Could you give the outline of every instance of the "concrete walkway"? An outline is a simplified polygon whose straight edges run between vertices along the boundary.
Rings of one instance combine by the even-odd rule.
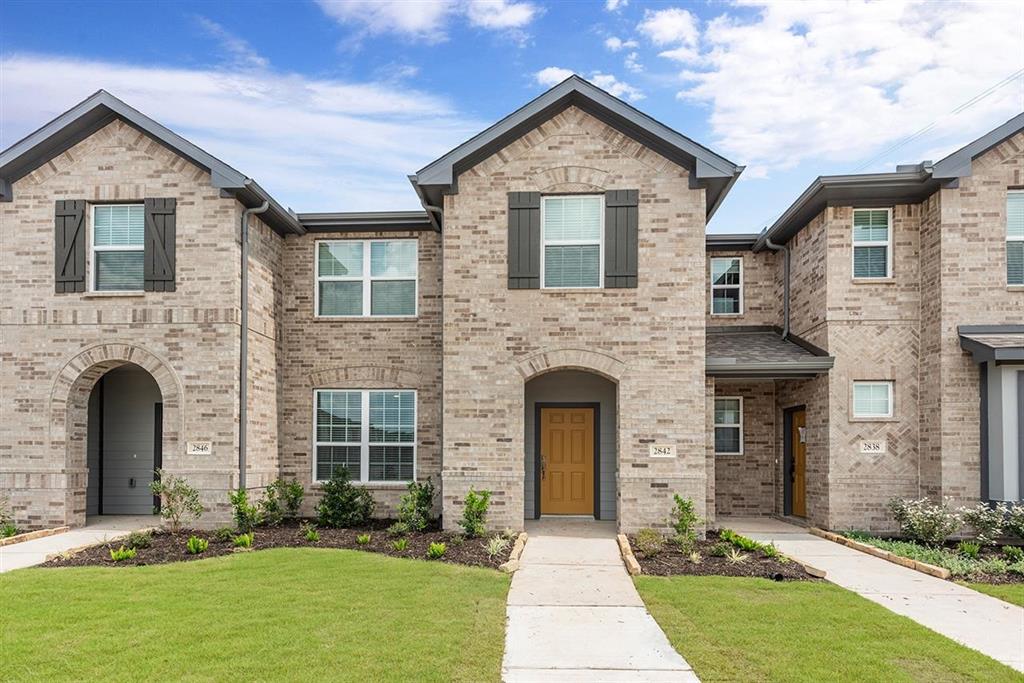
[[[131,531],[159,526],[160,520],[159,516],[146,515],[142,516],[101,516],[89,518],[86,525],[60,534],[0,547],[0,573],[40,564],[44,562],[48,556],[84,546],[105,542],[120,537],[127,536]]]
[[[674,649],[653,618],[648,613],[622,563],[616,542],[614,523],[572,519],[546,519],[526,524],[530,536],[521,559],[521,567],[514,576],[508,597],[506,644],[503,665],[503,679],[508,682],[581,681],[699,681],[690,667]]]
[[[1024,672],[1024,609],[972,590],[953,582],[935,578],[812,535],[803,529],[774,519],[756,518],[721,518],[719,524],[751,538],[764,542],[771,541],[784,553],[827,572],[827,579],[864,597],[977,651]]]

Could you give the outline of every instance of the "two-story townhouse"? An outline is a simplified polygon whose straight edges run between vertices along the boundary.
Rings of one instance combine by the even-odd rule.
[[[937,164],[887,174],[820,179],[762,234],[705,235],[705,226],[743,169],[577,77],[572,77],[409,177],[425,211],[299,214],[283,209],[249,178],[102,91],[0,154],[0,250],[0,486],[23,526],[84,522],[86,515],[150,512],[153,469],[186,478],[202,491],[208,525],[224,521],[229,489],[257,489],[280,475],[304,483],[310,513],[322,481],[341,469],[370,489],[386,517],[409,481],[431,478],[440,486],[445,526],[452,527],[468,490],[492,490],[491,525],[516,528],[541,515],[580,515],[616,521],[622,530],[664,524],[675,492],[694,499],[707,522],[731,515],[786,515],[829,527],[887,527],[885,503],[892,495],[944,494],[966,499],[1020,500],[1020,377],[1022,292],[1014,288],[1023,220],[1021,117]],[[1012,283],[991,289],[1001,263]]]

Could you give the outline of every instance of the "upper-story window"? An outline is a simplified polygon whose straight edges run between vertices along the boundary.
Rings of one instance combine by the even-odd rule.
[[[417,278],[418,260],[417,241],[413,239],[397,240],[352,240],[318,241],[316,249],[316,310],[319,317],[415,316],[417,311]]]
[[[1007,209],[1007,285],[1024,285],[1024,190],[1017,190],[1008,192]]]
[[[603,196],[552,196],[542,198],[541,210],[542,236],[543,247],[541,254],[542,288],[597,288],[601,286],[603,274]]]
[[[91,289],[95,291],[142,291],[144,287],[144,234],[145,212],[143,204],[122,204],[118,205],[94,205],[92,219]]]
[[[881,279],[890,277],[892,268],[891,229],[891,209],[853,209],[853,277],[860,279]]]
[[[743,313],[742,280],[742,257],[731,257],[727,258],[711,258],[711,281],[712,315],[738,315]]]
[[[854,381],[853,386],[853,418],[889,418],[893,416],[893,381]]]

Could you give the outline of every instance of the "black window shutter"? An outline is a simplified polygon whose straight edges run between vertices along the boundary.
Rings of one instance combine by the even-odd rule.
[[[55,293],[85,292],[86,288],[86,255],[87,243],[85,223],[86,200],[58,200],[55,204]]]
[[[144,202],[145,208],[144,256],[144,291],[175,291],[175,244],[176,222],[176,198],[146,198]]]
[[[605,193],[605,288],[637,288],[638,277],[638,190],[612,190]]]
[[[540,208],[541,198],[538,192],[509,192],[508,198],[508,289],[536,289],[540,287]]]

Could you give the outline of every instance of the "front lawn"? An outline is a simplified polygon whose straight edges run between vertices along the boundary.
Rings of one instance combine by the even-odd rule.
[[[967,583],[968,587],[1018,606],[1024,607],[1024,584],[1004,584],[998,585],[978,583]]]
[[[0,635],[3,680],[214,680],[497,681],[500,677],[508,577],[492,570],[393,558],[368,553],[322,549],[273,549],[194,562],[123,568],[26,569],[0,575]]]
[[[823,582],[775,582],[760,578],[695,577],[683,576],[669,578],[638,576],[635,583],[648,608],[678,651],[686,658],[702,681],[979,681],[1019,681],[1018,672],[842,588]]]

